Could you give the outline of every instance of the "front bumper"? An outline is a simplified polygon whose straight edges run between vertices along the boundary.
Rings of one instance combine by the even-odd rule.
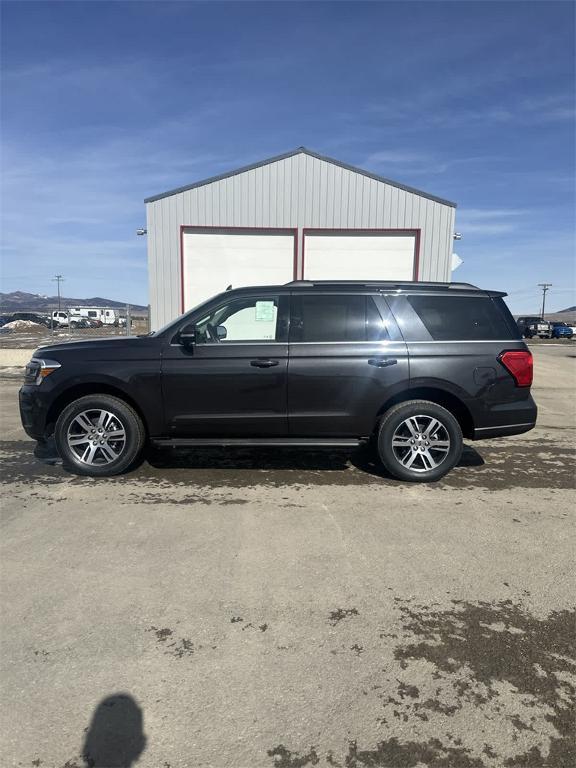
[[[46,401],[45,395],[40,391],[40,387],[33,385],[23,385],[19,392],[19,408],[22,425],[25,431],[32,439],[39,440],[43,440],[48,436],[46,433],[46,419],[49,405]]]

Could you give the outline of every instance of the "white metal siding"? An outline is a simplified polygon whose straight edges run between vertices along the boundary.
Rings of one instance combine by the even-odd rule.
[[[454,229],[454,208],[302,152],[244,172],[147,203],[147,215],[151,320],[153,328],[157,328],[177,316],[181,310],[180,226],[260,227],[298,230],[298,277],[302,276],[301,265],[302,230],[306,228],[351,229],[365,228],[421,230],[418,279],[423,280],[449,281],[451,272],[452,236]]]

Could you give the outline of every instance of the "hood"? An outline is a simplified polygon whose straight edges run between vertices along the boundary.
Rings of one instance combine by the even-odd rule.
[[[109,336],[107,337],[65,341],[56,343],[49,343],[36,349],[33,355],[35,357],[45,358],[53,356],[57,358],[61,356],[70,356],[80,360],[86,358],[92,359],[114,357],[126,354],[131,356],[138,350],[142,351],[157,344],[157,340],[153,341],[153,337],[147,336]]]

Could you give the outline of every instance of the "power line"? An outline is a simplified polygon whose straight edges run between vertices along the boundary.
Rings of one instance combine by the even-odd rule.
[[[52,282],[57,282],[58,304],[58,309],[60,312],[61,306],[61,300],[60,283],[64,281],[64,277],[63,276],[58,274],[53,279],[52,277]]]
[[[538,287],[542,288],[542,307],[541,316],[543,320],[544,318],[545,308],[546,294],[548,290],[552,287],[552,284],[544,283],[546,284],[538,284]]]

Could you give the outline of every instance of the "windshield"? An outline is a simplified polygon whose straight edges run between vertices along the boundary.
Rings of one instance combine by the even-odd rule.
[[[213,296],[181,315],[172,320],[157,330],[151,332],[146,336],[159,336],[170,332],[170,330],[174,329],[185,320],[185,318],[195,313],[204,306],[212,303],[217,296]]]

